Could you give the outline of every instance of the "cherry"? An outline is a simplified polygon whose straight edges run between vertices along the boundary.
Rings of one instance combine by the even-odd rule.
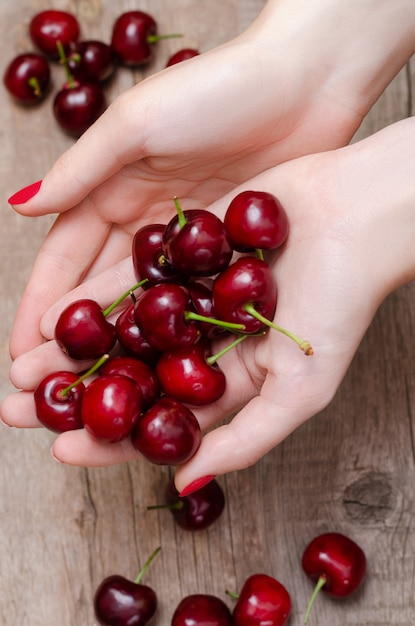
[[[166,67],[179,63],[199,55],[200,53],[197,49],[187,48],[186,49],[182,49],[178,51],[169,58],[166,64]]]
[[[243,191],[233,198],[229,205],[224,218],[224,222],[232,247],[236,250],[242,252],[252,251],[256,249],[276,249],[284,243],[288,235],[289,224],[287,214],[278,199],[270,193],[259,191]]]
[[[112,349],[116,341],[116,334],[114,325],[107,321],[104,312],[96,301],[89,299],[81,299],[69,304],[60,315],[55,328],[55,339],[60,348],[70,357],[74,359],[95,359],[108,352]]]
[[[180,497],[173,480],[170,480],[165,491],[165,504],[146,507],[151,510],[166,508],[170,511],[178,525],[185,530],[194,531],[206,529],[214,523],[221,515],[225,506],[225,497],[222,489],[217,481],[213,479],[206,485],[200,489],[186,496]]]
[[[140,417],[132,433],[132,442],[135,448],[147,459],[153,463],[158,464],[178,465],[187,461],[194,455],[200,445],[202,436],[199,424],[195,416],[191,410],[179,402],[166,396],[162,396],[144,413]]]
[[[50,83],[50,69],[48,61],[41,55],[34,53],[23,53],[14,58],[9,64],[6,69],[3,78],[4,85],[12,96],[21,103],[27,104],[38,103],[43,99]]]
[[[79,136],[97,120],[106,108],[106,100],[104,92],[98,83],[80,83],[76,81],[70,84],[66,83],[62,89],[56,94],[53,104],[53,111],[55,118],[60,126],[67,132],[72,135]]]
[[[203,283],[202,280],[193,280],[187,283],[186,286],[189,292],[191,303],[196,313],[211,319],[216,317],[216,313],[213,302],[212,289],[213,280],[209,278],[205,278]],[[200,322],[200,329],[203,335],[204,335],[210,339],[221,337],[230,331],[222,326],[221,326],[207,322]]]
[[[177,213],[166,226],[163,236],[162,246],[165,257],[179,272],[185,275],[200,276],[210,276],[222,271],[229,265],[233,252],[223,222],[214,214],[207,210],[198,210],[198,209],[182,211],[179,202],[175,199]]]
[[[134,357],[126,356],[117,356],[104,363],[100,368],[99,375],[122,375],[130,378],[139,386],[142,396],[142,410],[145,410],[151,406],[160,395],[160,383],[153,369],[146,363]]]
[[[66,50],[69,48],[70,43],[77,41],[80,33],[80,27],[78,21],[74,15],[65,11],[55,10],[45,10],[35,15],[31,20],[29,26],[29,30],[30,36],[34,44],[46,55],[54,58],[58,58],[57,42],[59,41]]]
[[[117,64],[115,54],[111,46],[99,40],[85,40],[71,44],[68,59],[68,65],[73,77],[82,83],[89,82],[105,82],[114,74]]]
[[[304,550],[302,558],[302,566],[305,573],[316,585],[305,614],[304,624],[307,624],[310,613],[315,600],[320,590],[333,597],[342,598],[350,595],[361,585],[366,573],[366,557],[361,547],[348,537],[340,533],[328,532],[315,537]]]
[[[36,409],[36,413],[39,420],[44,426],[54,432],[60,433],[69,430],[79,429],[83,427],[81,416],[81,403],[85,386],[81,383],[69,389],[66,393],[61,393],[78,380],[79,376],[71,372],[61,371],[49,374],[38,384],[34,391],[34,398]]]
[[[157,349],[150,345],[135,321],[134,308],[134,301],[117,317],[115,325],[117,337],[119,343],[127,354],[138,358],[151,365],[155,365],[160,353]]]
[[[199,341],[198,343],[186,348],[169,352],[163,352],[158,361],[156,368],[157,375],[164,392],[171,397],[184,403],[199,406],[207,405],[216,401],[222,396],[226,388],[226,377],[213,358],[212,364],[209,360],[210,347],[206,341]]]
[[[234,626],[282,626],[287,623],[291,612],[291,599],[289,594],[285,587],[278,581],[274,578],[265,574],[254,574],[246,580],[238,596],[237,602],[234,608],[233,613]]]
[[[183,278],[179,272],[167,261],[162,249],[162,239],[165,228],[165,225],[156,223],[143,226],[134,235],[132,246],[132,260],[135,273],[137,280],[148,279],[145,289],[155,284],[167,282],[183,283]]]
[[[111,45],[114,50],[123,64],[129,66],[139,66],[147,64],[151,61],[153,53],[152,46],[160,39],[172,37],[179,37],[182,35],[167,35],[163,36],[157,35],[157,24],[153,17],[143,11],[128,11],[120,15],[115,22],[113,26]]]
[[[87,386],[83,395],[81,413],[83,423],[86,430],[98,440],[113,443],[123,440],[130,435],[140,415],[142,406],[142,394],[139,387],[130,377],[119,375],[107,375],[98,377]]]
[[[171,626],[233,626],[232,616],[230,611],[226,604],[218,597],[208,594],[191,594],[182,599],[176,608],[172,617]]]
[[[99,624],[103,626],[144,626],[149,623],[156,612],[158,603],[157,596],[154,590],[150,587],[141,583],[143,576],[151,562],[161,549],[157,548],[146,562],[134,581],[128,579],[120,575],[111,575],[104,579],[96,590],[94,598],[94,611]]]

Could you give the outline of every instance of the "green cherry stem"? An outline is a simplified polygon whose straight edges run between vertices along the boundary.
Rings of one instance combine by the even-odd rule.
[[[183,227],[187,222],[187,221],[180,203],[177,197],[175,196],[174,198],[174,202],[176,207],[178,218],[178,220],[180,228],[184,228]]]
[[[109,356],[108,354],[105,354],[89,369],[82,375],[73,383],[65,388],[60,392],[60,396],[65,397],[69,394],[69,392],[98,370],[104,362],[108,360]]]
[[[235,347],[240,343],[250,336],[252,337],[252,335],[241,335],[221,350],[214,354],[206,358],[206,362],[210,365],[213,365],[220,358],[229,351]]]
[[[252,304],[248,303],[249,304],[245,304],[244,309],[251,315],[267,326],[285,335],[294,341],[303,352],[308,356],[313,354],[313,350],[309,342],[300,338],[291,332],[287,330],[282,327],[277,325],[270,320],[261,315],[254,307]]]
[[[181,500],[170,504],[162,504],[146,506],[148,511],[153,510],[165,509],[172,510],[182,510],[184,507],[184,502],[185,501]]]
[[[70,70],[67,57],[63,46],[60,40],[56,42],[57,51],[58,49],[59,59],[60,63],[63,65],[65,72],[67,81],[67,85],[72,89],[76,87],[77,83],[74,78]]]
[[[316,584],[313,592],[310,598],[306,611],[304,618],[303,624],[306,625],[308,622],[312,607],[316,599],[318,594],[325,584],[326,584],[327,580],[326,576],[322,575],[321,575],[318,580]]]
[[[40,86],[38,79],[35,77],[30,77],[28,80],[28,84],[33,90],[34,95],[39,96],[42,94]]]
[[[107,317],[123,300],[129,296],[133,297],[133,292],[147,282],[149,282],[147,278],[141,281],[125,292],[106,309],[103,312],[104,317]]]
[[[216,318],[212,318],[190,311],[185,311],[185,319],[188,320],[198,321],[213,324],[232,331],[244,331],[245,327],[243,324],[228,322]]]
[[[263,250],[261,248],[257,248],[255,249],[257,257],[261,260],[264,261],[264,257]]]
[[[153,44],[156,43],[161,40],[173,38],[179,38],[183,37],[183,35],[178,33],[173,33],[175,34],[157,35],[149,35],[146,39],[149,44]]]
[[[157,547],[144,564],[134,581],[136,584],[140,584],[141,581],[148,568],[155,557],[160,551],[162,547]]]

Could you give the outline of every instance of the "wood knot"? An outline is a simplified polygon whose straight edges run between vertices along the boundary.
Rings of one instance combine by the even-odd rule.
[[[375,472],[370,472],[357,480],[346,488],[343,497],[343,505],[347,514],[350,518],[363,524],[368,523],[383,523],[387,518],[395,509],[397,502],[396,494],[389,481],[387,475]]]

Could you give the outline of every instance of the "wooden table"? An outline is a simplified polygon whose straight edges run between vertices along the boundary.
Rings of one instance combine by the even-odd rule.
[[[72,468],[57,464],[49,455],[53,435],[43,429],[21,431],[3,428],[0,452],[0,624],[16,626],[85,626],[95,624],[92,603],[94,591],[103,577],[116,572],[132,578],[157,545],[163,548],[147,574],[146,582],[156,588],[161,599],[157,625],[168,626],[173,609],[184,595],[197,592],[217,594],[232,606],[224,590],[238,590],[248,575],[263,571],[282,580],[294,598],[291,624],[300,624],[312,587],[299,568],[302,549],[315,534],[334,529],[354,537],[367,552],[369,571],[365,586],[346,603],[320,597],[310,623],[331,626],[410,626],[415,624],[415,491],[414,471],[415,381],[414,371],[415,287],[409,284],[388,298],[378,312],[337,395],[329,407],[307,423],[253,468],[219,478],[227,497],[226,512],[211,529],[194,534],[178,529],[168,511],[147,512],[146,506],[158,502],[170,469],[141,462],[101,469]],[[27,220],[11,212],[5,199],[24,184],[40,179],[71,141],[54,125],[50,97],[39,109],[28,111],[12,104],[3,88],[0,92],[0,174],[3,199],[0,236],[1,265],[0,388],[1,399],[12,389],[8,381],[8,340],[15,310],[38,248],[51,222],[51,218]],[[261,9],[265,0],[158,0],[138,2],[105,0],[55,0],[53,7],[77,12],[87,37],[109,39],[111,21],[124,10],[140,8],[159,16],[165,33],[172,27],[186,33],[185,45],[207,50],[243,30]],[[411,92],[415,87],[413,65],[402,71],[365,120],[357,136],[362,137],[391,122],[414,113]],[[17,0],[1,3],[1,69],[17,53],[30,48],[27,32],[29,17],[50,4],[34,0]],[[111,99],[142,76],[121,70],[109,90]],[[159,70],[178,42],[162,41],[156,61],[146,72]]]

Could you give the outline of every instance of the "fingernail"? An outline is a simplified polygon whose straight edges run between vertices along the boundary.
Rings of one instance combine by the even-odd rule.
[[[39,180],[23,188],[11,196],[8,200],[9,204],[24,204],[29,200],[36,195],[40,188],[43,180]]]
[[[179,497],[183,497],[188,495],[200,489],[206,485],[213,480],[217,476],[213,475],[206,475],[195,480],[188,485],[179,493]]]
[[[52,448],[50,450],[51,455],[54,460],[59,463],[62,463],[62,461],[55,455],[53,445]]]

